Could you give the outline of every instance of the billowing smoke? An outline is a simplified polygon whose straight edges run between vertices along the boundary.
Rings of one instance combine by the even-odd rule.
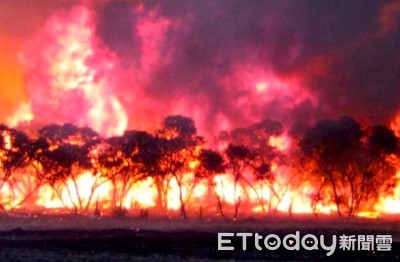
[[[348,114],[370,123],[390,121],[398,113],[400,98],[400,52],[400,37],[398,26],[400,4],[395,1],[366,1],[361,4],[353,2],[277,1],[150,1],[141,3],[137,1],[59,1],[27,2],[31,9],[43,14],[32,27],[28,11],[16,13],[14,18],[4,14],[12,11],[13,5],[0,3],[0,20],[7,20],[8,29],[0,28],[7,38],[14,37],[16,42],[24,42],[15,53],[22,71],[25,109],[30,108],[35,122],[70,122],[80,125],[87,125],[106,135],[118,134],[126,128],[154,129],[165,115],[180,114],[194,118],[201,133],[207,135],[216,134],[221,130],[248,124],[267,118],[279,120],[288,125],[298,122],[309,123],[321,118]],[[12,32],[11,27],[16,27],[18,32]]]

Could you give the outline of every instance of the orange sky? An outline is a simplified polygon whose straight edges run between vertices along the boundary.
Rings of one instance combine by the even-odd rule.
[[[7,116],[9,116],[15,111],[18,106],[20,102],[27,100],[24,84],[22,70],[17,58],[18,51],[18,47],[14,46],[12,41],[8,39],[0,38],[0,106],[0,122],[4,122]]]
[[[7,117],[13,114],[21,102],[26,102],[28,98],[25,90],[25,86],[22,68],[18,58],[24,45],[33,34],[43,25],[47,18],[56,9],[68,3],[68,1],[62,0],[57,1],[51,0],[41,0],[40,2],[35,0],[26,0],[24,1],[0,1],[0,95],[0,122],[4,123]]]
[[[23,72],[18,58],[24,43],[36,30],[43,22],[46,16],[45,14],[50,12],[49,8],[41,9],[37,1],[28,0],[19,2],[11,1],[1,1],[0,4],[0,94],[0,122],[5,122],[6,118],[15,112],[19,104],[27,100],[23,76]],[[45,0],[41,3],[48,8],[50,1]]]

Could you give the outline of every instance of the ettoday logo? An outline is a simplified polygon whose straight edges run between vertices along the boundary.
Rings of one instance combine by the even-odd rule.
[[[324,235],[316,236],[312,234],[306,234],[302,236],[299,231],[292,234],[288,234],[282,238],[275,234],[269,234],[265,236],[257,233],[218,233],[218,250],[224,251],[234,250],[235,248],[232,244],[232,239],[236,237],[241,239],[241,247],[243,251],[247,251],[248,240],[253,239],[255,248],[260,251],[265,250],[273,251],[282,247],[289,251],[298,251],[302,249],[310,251],[319,250],[323,250],[327,251],[326,255],[331,256],[336,250],[338,244],[340,249],[344,251],[368,251],[372,250],[383,251],[391,251],[392,238],[391,235],[356,235],[343,235],[339,236],[339,242],[336,235],[332,235],[329,239],[325,239]]]
[[[255,248],[261,252],[264,248],[268,250],[273,251],[279,249],[282,245],[286,250],[293,251],[299,251],[301,247],[305,250],[319,250],[320,247],[327,251],[327,256],[331,255],[335,252],[337,243],[337,237],[333,234],[330,245],[326,244],[324,236],[320,234],[319,238],[312,234],[307,234],[301,237],[300,233],[301,232],[297,231],[293,234],[289,234],[281,239],[278,235],[274,234],[269,234],[265,237],[260,234],[256,233],[255,234],[251,233],[218,233],[218,250],[234,250],[234,246],[229,246],[231,243],[231,238],[236,236],[242,239],[242,250],[245,251],[247,250],[247,239],[254,237],[254,242]]]

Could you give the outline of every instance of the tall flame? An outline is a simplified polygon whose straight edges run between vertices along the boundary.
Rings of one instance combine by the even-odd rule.
[[[25,66],[29,84],[28,89],[33,116],[53,122],[69,122],[84,126],[88,126],[105,135],[121,135],[128,125],[127,115],[120,101],[113,93],[117,83],[115,76],[118,69],[118,61],[112,53],[102,46],[96,36],[91,13],[86,7],[78,6],[68,11],[54,15],[49,20],[44,28],[31,43],[30,48],[23,56],[23,62]]]

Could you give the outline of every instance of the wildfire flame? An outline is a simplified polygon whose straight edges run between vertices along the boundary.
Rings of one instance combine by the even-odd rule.
[[[52,15],[37,34],[29,40],[29,46],[19,55],[26,79],[29,101],[22,102],[11,115],[6,118],[6,123],[13,128],[24,123],[44,120],[53,123],[70,122],[77,125],[90,127],[105,137],[120,136],[131,126],[155,126],[151,108],[141,116],[136,112],[132,113],[140,123],[130,123],[128,115],[132,108],[143,99],[155,110],[177,114],[188,112],[201,125],[199,130],[207,133],[209,126],[205,120],[209,117],[202,107],[213,108],[200,102],[176,98],[173,106],[167,105],[162,106],[143,97],[143,84],[170,72],[154,72],[163,65],[173,63],[173,47],[162,46],[176,28],[186,28],[179,21],[157,15],[157,10],[147,12],[141,4],[131,11],[139,18],[135,30],[142,43],[142,52],[136,64],[126,74],[134,74],[130,82],[122,72],[123,66],[117,55],[103,44],[96,33],[95,17],[88,7],[79,5]],[[319,190],[314,182],[307,180],[294,183],[292,179],[297,172],[280,163],[271,163],[270,171],[276,178],[268,183],[245,177],[249,180],[239,183],[232,173],[220,173],[212,179],[213,191],[206,179],[196,181],[195,170],[200,164],[197,159],[189,163],[190,169],[179,182],[174,176],[162,184],[166,189],[166,210],[172,212],[179,210],[183,200],[192,211],[204,207],[216,213],[215,207],[220,204],[232,209],[236,205],[246,206],[245,212],[254,214],[273,213],[300,214],[332,214],[336,212],[335,202],[330,199],[313,204],[312,196]],[[87,171],[76,174],[57,187],[35,181],[34,177],[17,170],[0,188],[0,206],[6,210],[31,207],[35,208],[79,210],[79,212],[90,212],[99,206],[104,210],[112,210],[116,186],[109,180],[99,181],[100,175]],[[259,120],[265,111],[255,110],[255,106],[278,102],[286,109],[292,109],[306,101],[315,104],[319,103],[312,93],[303,88],[301,81],[291,76],[279,77],[274,74],[272,68],[239,62],[228,69],[228,74],[217,82],[224,91],[235,95],[234,103],[247,121]],[[122,201],[116,204],[128,210],[156,208],[159,195],[156,181],[150,176],[133,184]],[[371,209],[358,211],[357,216],[375,218],[385,214],[400,214],[400,183],[396,183],[392,195],[379,198]],[[282,133],[270,135],[263,143],[282,154],[288,154],[296,144],[286,129]],[[214,117],[217,131],[229,129],[234,125],[223,113],[219,112]],[[136,97],[126,98],[116,92],[122,81],[133,89]],[[14,150],[12,136],[5,130],[2,134],[5,151]],[[400,136],[400,113],[389,126]],[[226,144],[220,141],[214,146],[222,151]],[[80,141],[70,139],[69,145],[79,145]],[[222,203],[216,203],[214,193]],[[233,90],[232,86],[240,86],[239,90]],[[400,180],[400,166],[396,176]],[[5,153],[0,151],[0,158],[4,158]],[[231,105],[227,104],[227,112]]]

